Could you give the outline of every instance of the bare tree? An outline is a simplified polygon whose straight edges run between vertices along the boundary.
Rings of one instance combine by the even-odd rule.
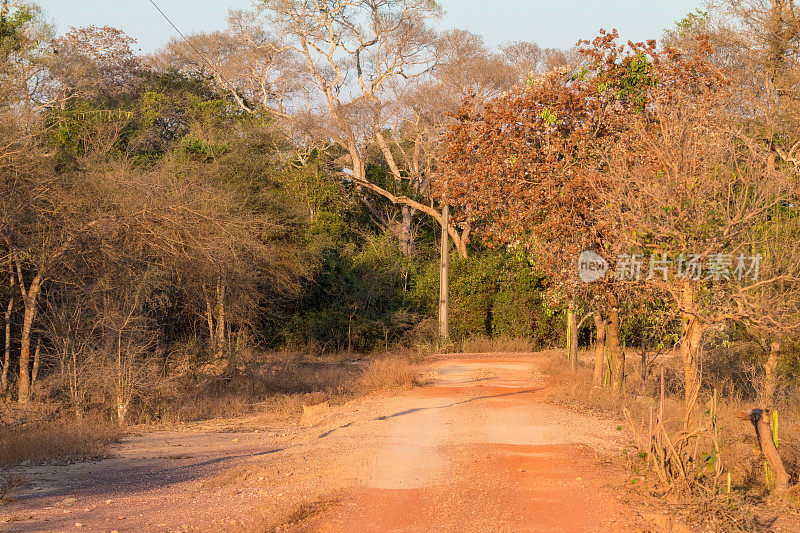
[[[528,83],[531,79],[559,69],[571,71],[577,67],[582,59],[575,49],[563,50],[552,48],[541,48],[537,43],[526,41],[515,41],[504,44],[500,47],[506,61],[514,70],[518,83]]]
[[[90,386],[91,375],[99,368],[98,356],[101,351],[100,323],[91,309],[91,295],[94,289],[90,283],[78,291],[65,290],[64,286],[48,292],[48,299],[45,305],[47,312],[43,314],[42,325],[43,334],[54,351],[54,358],[57,365],[60,384],[67,391],[68,405],[77,418],[83,417]]]
[[[8,266],[9,282],[9,302],[6,308],[4,317],[5,321],[4,349],[4,353],[2,369],[2,373],[0,376],[0,389],[4,394],[8,388],[8,375],[10,367],[11,345],[11,321],[14,304],[15,280],[14,267],[13,262],[9,256]]]
[[[43,286],[62,259],[88,230],[97,223],[97,219],[84,222],[85,217],[78,215],[74,210],[81,210],[80,202],[71,203],[66,198],[50,197],[49,199],[59,202],[35,207],[29,202],[21,214],[30,216],[32,220],[14,225],[0,228],[14,264],[17,285],[20,291],[23,305],[23,318],[20,340],[18,399],[19,403],[27,403],[30,395],[31,334],[39,309],[39,299]],[[38,187],[32,190],[40,192],[45,192]]]
[[[90,26],[72,29],[63,36],[53,40],[51,44],[52,53],[43,56],[49,59],[49,66],[55,81],[53,89],[60,93],[62,105],[65,98],[77,97],[105,103],[124,94],[129,93],[141,79],[142,71],[140,60],[134,53],[132,47],[136,41],[120,30],[109,26],[99,27]]]
[[[281,48],[280,43],[262,28],[255,13],[243,11],[233,11],[229,14],[227,31],[190,35],[187,40],[174,39],[161,51],[149,59],[150,66],[162,71],[173,70],[203,78],[212,78],[218,86],[230,94],[245,112],[252,114],[270,113],[285,117],[296,111],[296,102],[305,99],[308,92],[303,81],[304,66],[293,52]]]

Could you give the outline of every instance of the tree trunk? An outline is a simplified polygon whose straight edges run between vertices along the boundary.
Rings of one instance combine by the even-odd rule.
[[[355,310],[351,310],[349,314],[348,322],[347,343],[347,351],[348,355],[352,353],[352,322]]]
[[[71,369],[69,377],[70,398],[72,403],[75,415],[77,419],[82,419],[83,413],[83,403],[79,393],[79,387],[77,369],[77,354],[74,346],[68,348],[70,352],[70,357]]]
[[[459,253],[459,254],[463,259],[467,259],[468,255],[467,245],[468,241],[466,232],[462,232],[461,238],[455,241],[455,245],[456,249]]]
[[[773,407],[773,402],[776,382],[777,353],[779,350],[779,345],[776,341],[770,344],[770,353],[767,361],[764,365],[765,371],[763,390],[764,398],[763,396],[762,403],[764,408],[769,409]]]
[[[2,372],[0,375],[0,392],[5,393],[8,387],[8,376],[10,365],[11,339],[11,319],[13,310],[14,298],[14,289],[15,281],[12,263],[9,260],[9,277],[10,285],[9,302],[5,312],[5,339],[4,354]]]
[[[641,338],[640,353],[640,362],[641,366],[640,371],[640,390],[641,394],[645,394],[646,388],[645,388],[647,379],[649,374],[648,370],[647,355],[647,350],[645,342],[644,335],[643,334]]]
[[[439,333],[440,341],[443,346],[449,343],[449,238],[447,229],[449,222],[449,207],[445,201],[442,211],[442,225],[440,255],[440,286],[439,309]]]
[[[232,344],[233,335],[233,331],[231,322],[229,319],[227,322],[227,331],[226,335],[227,343],[226,349],[228,358],[228,370],[234,373],[238,372],[237,371],[238,365],[238,347]]]
[[[206,305],[206,317],[209,333],[209,346],[211,353],[216,353],[216,337],[215,333],[214,324],[213,309],[211,299],[204,287],[204,293]]]
[[[687,281],[682,284],[681,291],[682,334],[680,348],[680,353],[684,371],[685,399],[684,428],[688,430],[691,424],[700,388],[699,363],[699,354],[703,331],[697,312],[697,299],[696,288]]]
[[[413,222],[414,210],[408,206],[404,205],[401,208],[402,221],[398,228],[398,237],[400,244],[401,253],[407,258],[412,259],[416,257],[417,253],[415,239],[413,232]]]
[[[225,338],[226,327],[225,310],[225,287],[221,280],[218,280],[216,287],[217,309],[217,349],[219,356],[226,351]]]
[[[759,443],[766,460],[775,476],[775,492],[779,494],[785,493],[788,489],[789,477],[773,440],[771,426],[769,418],[769,412],[761,409],[754,409],[750,411],[750,419],[753,424],[756,431]]]
[[[40,363],[40,354],[41,340],[40,336],[37,340],[36,347],[34,353],[34,357],[31,375],[31,389],[33,390],[37,379]]]
[[[32,327],[35,319],[36,311],[35,295],[32,299],[30,296],[25,299],[25,309],[23,321],[23,326],[21,334],[20,343],[18,398],[18,403],[23,404],[29,403],[30,395],[30,342]]]
[[[595,356],[593,378],[593,386],[600,389],[603,385],[603,372],[605,360],[606,321],[598,309],[595,311],[594,318],[596,330]]]
[[[125,425],[127,412],[130,399],[128,392],[131,386],[130,380],[132,379],[130,371],[128,358],[122,355],[122,331],[117,332],[117,380],[116,403],[116,408],[118,419],[118,423],[121,427]]]
[[[18,394],[18,403],[25,404],[30,400],[30,379],[29,375],[30,357],[30,340],[32,328],[37,314],[37,299],[43,280],[41,273],[35,275],[29,286],[25,287],[21,262],[18,257],[12,256],[16,269],[18,287],[21,293],[24,306],[23,326],[20,339],[19,375]]]
[[[402,220],[399,225],[392,225],[392,229],[396,232],[399,242],[401,253],[403,253],[404,257],[414,259],[417,255],[415,240],[413,233],[413,219],[415,212],[413,208],[406,204],[401,206],[401,212]],[[399,168],[388,144],[379,127],[380,113],[378,113],[374,116],[375,122],[374,124],[375,128],[374,133],[376,141],[381,151],[399,190],[402,185],[402,173]]]
[[[617,394],[621,394],[624,386],[624,365],[625,367],[624,353],[620,346],[619,331],[620,323],[616,297],[611,295],[608,300],[609,305],[608,312],[608,321],[606,335],[606,340],[611,359],[611,387],[613,392]]]
[[[118,399],[117,405],[117,409],[118,425],[121,426],[126,426],[126,420],[129,402]]]
[[[570,363],[570,367],[574,372],[577,368],[578,330],[576,316],[576,312],[574,303],[570,302],[567,315],[567,333],[568,359]]]

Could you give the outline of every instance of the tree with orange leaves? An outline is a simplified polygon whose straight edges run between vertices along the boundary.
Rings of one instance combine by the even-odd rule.
[[[548,277],[554,294],[573,302],[577,298],[605,300],[609,322],[607,333],[613,364],[612,387],[618,391],[622,388],[622,354],[618,340],[619,319],[616,299],[607,282],[589,287],[578,279],[577,260],[581,251],[590,250],[608,259],[617,229],[615,221],[609,216],[596,189],[598,157],[606,138],[613,134],[613,121],[609,121],[617,102],[610,92],[597,91],[597,75],[584,70],[574,74],[557,70],[514,90],[482,107],[468,99],[464,102],[446,139],[442,160],[443,178],[438,181],[436,192],[441,195],[448,194],[451,203],[459,208],[459,214],[488,240],[498,244],[524,246]],[[575,342],[573,338],[571,359],[575,361]],[[601,349],[596,355],[600,362],[604,354]]]
[[[604,294],[609,311],[608,337],[615,337],[617,301],[624,297],[655,294],[671,302],[683,319],[679,348],[683,364],[688,428],[700,388],[699,360],[704,330],[729,321],[760,327],[790,328],[800,324],[776,295],[794,295],[791,280],[798,279],[796,245],[789,235],[799,235],[793,206],[797,195],[793,167],[780,161],[763,143],[742,141],[737,123],[747,118],[732,116],[732,95],[725,75],[715,67],[703,38],[691,52],[656,47],[656,42],[616,44],[616,33],[603,34],[580,51],[585,59],[582,70],[570,76],[563,72],[537,80],[479,109],[467,100],[448,136],[443,162],[450,198],[486,238],[505,245],[516,244],[527,247],[555,287],[569,297]],[[616,274],[591,287],[578,283],[576,261],[580,251],[590,249],[616,267]],[[646,275],[647,264],[634,276],[619,276],[623,258],[649,256],[673,268],[661,276]],[[753,271],[753,261],[746,265],[733,264],[740,259],[774,254],[775,238],[779,238],[789,254],[765,269],[760,280]],[[695,279],[686,275],[686,255],[692,255],[699,262],[718,262],[715,272],[703,272]],[[614,388],[620,388],[623,359],[615,358]]]

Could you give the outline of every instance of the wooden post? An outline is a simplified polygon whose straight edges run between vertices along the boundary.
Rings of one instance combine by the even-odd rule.
[[[569,304],[567,316],[567,358],[570,362],[570,366],[573,371],[577,368],[577,355],[578,333],[578,328],[576,318],[576,311],[574,302],[572,300]]]
[[[442,210],[442,228],[440,258],[440,285],[439,308],[439,334],[441,346],[446,346],[449,342],[449,239],[448,235],[449,219],[449,206],[445,195],[444,204]]]

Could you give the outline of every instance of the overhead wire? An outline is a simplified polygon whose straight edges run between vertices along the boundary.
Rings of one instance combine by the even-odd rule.
[[[234,86],[211,62],[186,36],[172,21],[156,3],[154,0],[148,0],[149,2],[160,14],[180,36],[187,45],[212,69],[229,88],[232,91],[236,94]]]

